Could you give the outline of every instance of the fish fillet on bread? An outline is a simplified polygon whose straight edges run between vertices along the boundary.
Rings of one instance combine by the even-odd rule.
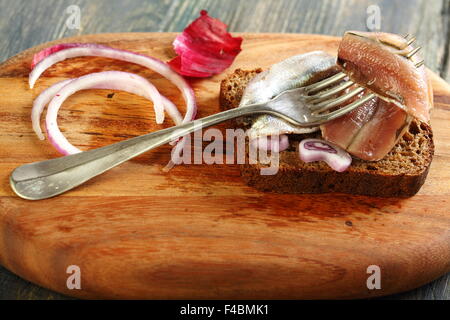
[[[250,139],[272,135],[287,135],[289,139],[288,147],[280,153],[280,165],[276,175],[260,175],[260,169],[266,165],[261,163],[240,165],[243,179],[250,185],[260,190],[281,193],[315,193],[338,192],[378,196],[412,196],[418,191],[425,181],[434,152],[433,134],[429,122],[429,113],[432,106],[432,90],[423,65],[416,66],[420,61],[417,55],[409,59],[404,54],[412,49],[406,40],[398,36],[384,33],[366,33],[346,32],[339,47],[337,58],[322,52],[313,52],[292,57],[276,64],[266,70],[237,70],[221,82],[220,103],[223,110],[270,99],[284,90],[318,81],[343,70],[355,83],[378,95],[350,113],[318,128],[309,128],[304,131],[284,125],[282,120],[265,115],[243,121],[235,122],[237,126],[248,129]],[[319,138],[337,145],[348,152],[353,158],[350,167],[343,172],[337,172],[321,161],[306,163],[299,158],[299,142],[308,138]],[[384,65],[379,59],[387,61]],[[301,74],[294,74],[300,70]]]

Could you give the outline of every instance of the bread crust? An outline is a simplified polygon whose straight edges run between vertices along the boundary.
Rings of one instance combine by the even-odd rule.
[[[279,193],[329,193],[333,192],[384,197],[408,197],[416,194],[424,183],[427,176],[434,152],[433,134],[430,125],[414,119],[405,134],[386,157],[379,161],[366,161],[354,158],[350,167],[345,172],[337,172],[333,170],[325,163],[321,161],[310,163],[303,162],[298,156],[298,142],[302,139],[316,134],[290,136],[290,148],[280,153],[279,171],[274,175],[261,175],[261,168],[266,166],[260,163],[249,164],[247,152],[245,164],[240,165],[241,175],[247,184],[261,191]],[[237,107],[247,84],[262,69],[246,70],[238,69],[221,81],[220,96],[221,109],[225,110]],[[239,127],[241,126],[237,120],[233,126]]]

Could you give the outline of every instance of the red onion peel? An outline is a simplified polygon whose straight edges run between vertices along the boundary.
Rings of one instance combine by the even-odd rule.
[[[233,37],[227,31],[227,25],[217,19],[208,16],[207,11],[202,10],[199,17],[186,27],[182,33],[177,36],[173,43],[174,49],[178,56],[169,61],[169,65],[180,74],[192,77],[208,77],[220,73],[230,66],[241,50],[241,44],[243,39],[240,37]]]

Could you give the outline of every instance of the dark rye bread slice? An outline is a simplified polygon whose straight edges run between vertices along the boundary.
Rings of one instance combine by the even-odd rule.
[[[427,176],[434,152],[433,134],[430,126],[417,120],[413,120],[404,135],[387,156],[378,161],[366,161],[354,158],[350,167],[344,172],[339,173],[331,169],[326,163],[321,161],[309,163],[305,163],[299,158],[298,151],[299,140],[309,137],[321,137],[319,132],[301,135],[290,135],[290,148],[280,153],[280,161],[278,174],[273,175],[260,175],[260,169],[270,165],[256,164],[248,164],[248,153],[245,164],[240,165],[242,176],[246,183],[262,191],[281,193],[324,193],[333,192],[388,197],[407,197],[416,194],[423,184]],[[225,110],[237,107],[247,84],[262,69],[257,69],[249,71],[238,69],[221,82],[220,97],[221,108]],[[239,126],[239,122],[235,122],[235,126]]]

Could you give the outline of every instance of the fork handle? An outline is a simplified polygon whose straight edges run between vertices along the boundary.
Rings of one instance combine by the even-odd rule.
[[[94,177],[124,162],[145,152],[198,130],[235,118],[256,113],[266,113],[271,111],[261,105],[249,105],[214,114],[207,117],[184,124],[168,128],[136,137],[103,147],[80,153],[49,160],[23,165],[15,169],[10,176],[10,183],[13,190],[20,197],[30,200],[39,200],[48,198],[58,195],[74,188]]]

